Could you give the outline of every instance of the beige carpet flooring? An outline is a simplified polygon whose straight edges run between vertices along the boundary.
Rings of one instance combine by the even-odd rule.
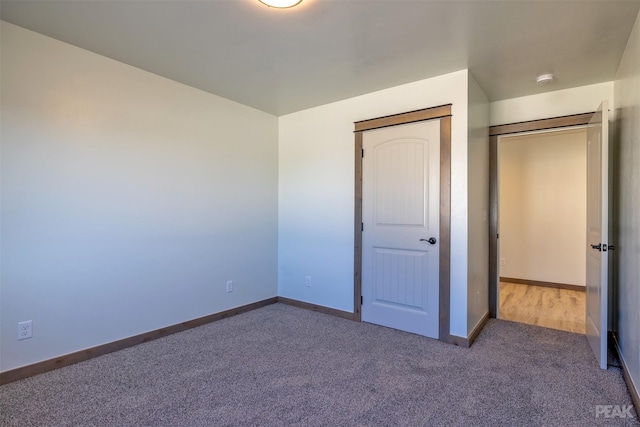
[[[490,320],[472,348],[461,348],[423,337],[365,323],[360,323],[280,304],[276,304],[0,387],[0,425],[5,427],[64,426],[124,427],[129,426],[177,427],[218,426],[576,426],[639,426],[637,419],[596,419],[596,405],[631,405],[631,400],[619,369],[600,370],[584,336],[571,333],[500,320]]]

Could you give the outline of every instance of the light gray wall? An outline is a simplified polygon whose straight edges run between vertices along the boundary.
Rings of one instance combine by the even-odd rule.
[[[580,114],[594,111],[603,100],[613,100],[613,82],[607,82],[544,93],[492,102],[490,106],[490,120],[491,126],[503,124],[542,119],[567,115]]]
[[[278,118],[3,22],[2,26],[1,103],[2,264],[0,302],[1,322],[1,367],[3,371],[275,296],[277,292],[277,159]],[[17,342],[17,322],[33,319],[33,338]],[[234,280],[234,292],[225,293],[225,281]]]
[[[279,295],[346,311],[353,312],[354,212],[354,122],[409,111],[451,103],[452,111],[451,250],[451,334],[467,336],[467,221],[468,203],[467,194],[468,144],[467,69],[379,91],[279,117]],[[305,276],[312,276],[311,287],[305,287]]]
[[[617,245],[617,249],[613,255],[617,268],[618,303],[617,330],[621,352],[638,391],[640,384],[640,169],[640,15],[639,14],[617,73],[615,83],[616,137],[614,144],[618,165],[615,180],[618,184],[615,190],[616,232],[612,243]]]
[[[488,224],[489,196],[489,103],[485,94],[469,72],[468,97],[469,118],[468,141],[469,146],[468,165],[468,263],[467,335],[469,334],[488,311],[488,265],[489,234]]]

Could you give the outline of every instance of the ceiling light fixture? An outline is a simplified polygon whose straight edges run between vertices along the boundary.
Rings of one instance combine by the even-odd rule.
[[[270,7],[277,8],[290,8],[295,6],[302,2],[302,0],[258,0],[262,3]]]
[[[549,73],[547,74],[543,74],[539,75],[536,79],[536,83],[540,85],[544,85],[552,83],[556,80],[554,74]]]

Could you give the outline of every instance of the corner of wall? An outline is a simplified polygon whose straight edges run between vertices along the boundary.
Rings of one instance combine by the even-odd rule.
[[[488,311],[489,261],[488,254],[489,238],[489,224],[488,220],[489,198],[489,105],[488,98],[471,73],[468,74],[468,109],[469,113],[468,126],[468,224],[468,244],[467,251],[468,255],[467,278],[467,309],[466,336],[470,334],[482,320]]]
[[[614,161],[616,165],[614,179],[614,239],[617,249],[614,254],[614,274],[617,294],[613,298],[616,305],[614,325],[620,349],[620,354],[631,380],[627,383],[630,388],[635,388],[635,396],[639,395],[637,387],[640,383],[640,319],[640,289],[638,282],[640,275],[640,267],[637,261],[640,257],[640,225],[637,219],[637,213],[640,208],[640,172],[637,167],[640,162],[640,141],[637,136],[640,125],[640,12],[638,15],[616,74],[614,104],[616,113],[615,120]]]
[[[277,117],[122,63],[20,27],[2,21],[1,105],[2,171],[2,264],[0,296],[0,371],[9,370],[274,297],[277,290]],[[35,329],[32,339],[18,342],[15,338],[16,324],[31,319]],[[226,292],[225,283],[233,279],[233,293]]]

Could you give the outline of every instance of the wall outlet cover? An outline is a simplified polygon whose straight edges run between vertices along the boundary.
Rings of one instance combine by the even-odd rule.
[[[28,321],[19,322],[18,324],[18,328],[17,339],[20,340],[31,338],[32,338],[32,320]]]

